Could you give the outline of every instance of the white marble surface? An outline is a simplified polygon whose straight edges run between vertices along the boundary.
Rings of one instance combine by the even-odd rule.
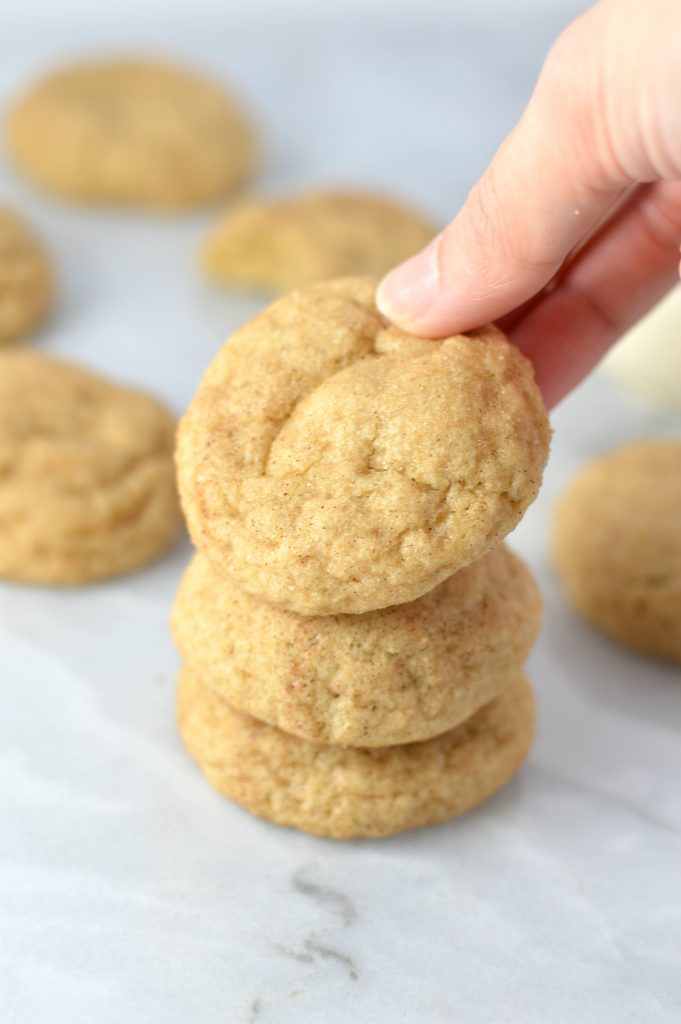
[[[578,621],[566,607],[549,569],[546,541],[551,503],[576,465],[621,438],[674,427],[626,405],[603,379],[593,378],[556,415],[554,452],[544,491],[513,539],[540,578],[547,602],[544,628],[530,667],[539,695],[540,719],[535,751],[520,777],[489,803],[460,821],[384,841],[335,844],[259,822],[211,791],[180,748],[173,721],[173,680],[178,663],[166,629],[167,610],[189,551],[185,545],[148,571],[114,583],[66,593],[0,585],[0,1020],[5,1024],[307,1024],[454,1024],[673,1024],[681,1008],[681,678],[679,670],[623,652]],[[359,21],[333,32],[289,22],[285,37],[232,27],[221,36],[139,30],[140,41],[227,72],[249,99],[268,139],[267,185],[334,179],[369,180],[402,190],[442,217],[453,210],[522,104],[544,49],[571,5],[478,4],[470,17],[453,10],[438,30],[358,29]],[[41,346],[154,389],[181,410],[221,338],[258,304],[209,293],[193,274],[192,257],[208,215],[172,221],[94,215],[59,206],[31,192],[2,165],[0,191],[31,213],[59,260],[63,299]],[[48,59],[102,42],[95,29],[81,37],[67,27],[34,41],[17,24],[0,31],[0,89],[4,98]],[[117,26],[117,41],[136,39],[132,28]]]

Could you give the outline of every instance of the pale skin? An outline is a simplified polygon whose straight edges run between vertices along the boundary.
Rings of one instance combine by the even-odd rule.
[[[564,31],[550,52],[526,110],[451,223],[427,249],[391,272],[382,282],[377,296],[380,310],[401,327],[427,337],[444,337],[495,319],[532,361],[548,407],[553,407],[591,371],[610,346],[679,280],[679,250],[681,239],[681,0],[601,0]]]

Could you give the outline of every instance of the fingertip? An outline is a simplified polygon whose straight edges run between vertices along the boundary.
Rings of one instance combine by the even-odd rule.
[[[418,333],[427,327],[428,314],[439,296],[441,283],[440,279],[439,252],[442,234],[439,234],[420,252],[392,270],[381,280],[376,293],[376,303],[380,313],[392,322],[413,333]]]

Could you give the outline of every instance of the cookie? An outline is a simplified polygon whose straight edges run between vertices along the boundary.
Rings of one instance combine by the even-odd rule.
[[[516,772],[530,750],[534,726],[534,701],[531,687],[523,675],[515,676],[501,695],[458,727],[438,737],[418,743],[382,748],[363,749],[319,745],[294,737],[230,707],[201,684],[198,677],[185,669],[180,677],[178,697],[179,728],[187,748],[214,787],[256,815],[319,835],[342,839],[383,836],[445,820],[469,810],[492,795]]]
[[[621,447],[589,464],[577,475],[556,509],[553,538],[554,561],[570,601],[587,620],[627,646],[681,662],[681,439],[645,441]]]
[[[168,411],[149,396],[112,383],[76,367],[41,354],[12,350],[0,354],[0,577],[21,581],[54,584],[77,584],[127,572],[153,559],[177,537],[181,522],[172,464],[174,421]]]
[[[31,332],[44,318],[51,304],[53,295],[53,279],[49,261],[41,245],[27,226],[20,218],[7,208],[0,206],[0,345],[20,339]]]
[[[16,163],[32,181],[50,191],[73,200],[164,209],[191,207],[219,199],[249,176],[254,164],[254,143],[251,128],[235,102],[219,86],[182,69],[149,60],[123,59],[70,66],[49,75],[20,100],[10,113],[7,130],[8,146]]]
[[[203,555],[197,555],[186,573],[173,610],[173,631],[182,659],[202,683],[233,706],[290,733],[318,743],[377,747],[423,740],[453,728],[493,698],[520,670],[538,633],[541,603],[536,583],[521,561],[502,545],[412,603],[356,616],[301,617],[241,593],[229,578],[216,575]]]
[[[302,194],[287,200],[246,200],[230,209],[206,242],[200,255],[205,276],[217,283],[265,291],[286,291],[329,278],[357,275],[383,276],[391,267],[417,252],[434,236],[436,228],[420,216],[399,203],[377,195],[334,191],[321,191]]]
[[[236,333],[212,362],[179,428],[178,457],[180,491],[193,540],[219,572],[228,573],[246,592],[301,614],[360,613],[414,600],[497,545],[516,524],[538,491],[549,445],[549,426],[530,363],[493,327],[435,342],[408,335],[384,321],[374,305],[375,283],[366,278],[316,284],[282,298]]]

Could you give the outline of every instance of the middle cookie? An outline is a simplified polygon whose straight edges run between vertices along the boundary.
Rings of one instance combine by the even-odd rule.
[[[282,730],[314,742],[356,746],[384,746],[422,741],[453,728],[499,694],[521,668],[537,635],[542,604],[535,581],[520,559],[501,546],[412,603],[364,614],[304,618],[256,600],[239,590],[228,577],[215,574],[205,556],[197,555],[187,570],[173,610],[173,632],[183,659],[211,690],[234,706]]]

